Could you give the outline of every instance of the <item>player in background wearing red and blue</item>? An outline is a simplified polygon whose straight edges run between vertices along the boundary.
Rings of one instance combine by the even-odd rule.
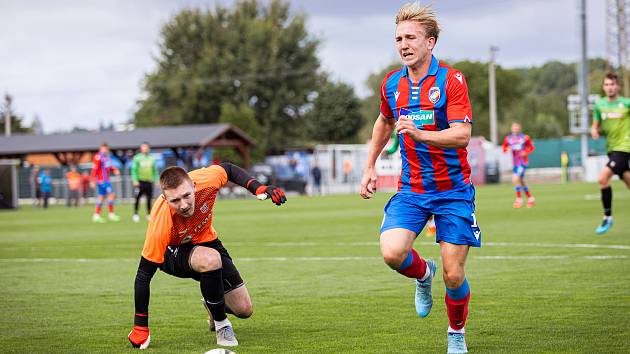
[[[94,213],[92,219],[93,222],[104,223],[105,219],[101,215],[101,210],[105,197],[107,197],[108,212],[108,217],[110,221],[118,221],[120,220],[119,216],[114,213],[114,204],[115,195],[113,191],[110,179],[111,174],[119,175],[119,171],[112,164],[108,145],[104,143],[99,147],[99,152],[94,155],[90,179],[91,188],[96,188],[97,192],[97,199]]]
[[[438,61],[432,54],[440,31],[435,14],[429,6],[423,7],[414,2],[402,6],[396,17],[395,42],[404,66],[387,74],[382,83],[380,114],[374,125],[371,146],[361,184],[361,196],[366,199],[372,198],[376,188],[375,161],[395,129],[401,143],[402,168],[397,195],[393,196],[384,208],[384,216],[380,231],[380,247],[385,263],[402,275],[415,280],[416,289],[415,302],[416,312],[421,318],[429,315],[433,303],[431,286],[436,270],[436,261],[421,258],[412,245],[430,217],[434,215],[437,228],[436,241],[440,246],[446,291],[445,300],[449,324],[447,332],[448,353],[467,353],[464,326],[467,318],[470,288],[463,269],[470,246],[479,247],[481,243],[481,232],[476,221],[474,200],[475,190],[471,182],[471,173],[466,150],[472,132],[472,113],[466,82],[462,73]]]
[[[535,200],[525,182],[524,177],[528,164],[528,157],[535,149],[532,139],[529,136],[522,133],[521,123],[513,122],[511,126],[511,134],[506,136],[502,145],[503,152],[511,151],[513,158],[513,175],[512,179],[516,194],[516,198],[513,205],[514,208],[520,208],[523,206],[522,191],[528,197],[526,206],[530,208],[535,205]]]

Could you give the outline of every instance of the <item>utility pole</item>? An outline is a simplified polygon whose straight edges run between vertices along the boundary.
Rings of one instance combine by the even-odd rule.
[[[10,108],[8,104],[7,105],[5,108],[5,136],[10,136],[11,134],[11,117]]]
[[[607,64],[606,70],[616,70],[623,88],[623,96],[630,96],[630,76],[628,70],[630,66],[628,32],[630,16],[629,12],[630,8],[630,0],[607,0],[606,17],[606,52]]]
[[[581,126],[583,130],[581,134],[581,161],[586,173],[586,169],[588,154],[588,125],[589,119],[588,115],[589,111],[588,106],[588,96],[589,92],[588,83],[588,69],[587,46],[587,30],[586,7],[586,0],[580,0],[580,24],[581,46],[581,62],[580,71],[578,76],[580,100]]]
[[[624,96],[628,96],[630,93],[630,79],[628,73],[628,41],[626,11],[625,4],[627,0],[617,0],[617,13],[618,35],[617,39],[618,41],[618,58],[619,68],[622,78]]]
[[[495,63],[495,54],[499,48],[495,46],[491,46],[490,49],[489,76],[489,106],[490,134],[490,138],[493,144],[498,144],[497,123],[497,115],[496,92]]]

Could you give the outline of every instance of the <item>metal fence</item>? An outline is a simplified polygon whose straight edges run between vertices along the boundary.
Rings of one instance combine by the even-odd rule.
[[[568,137],[570,138],[552,139],[535,139],[534,142],[536,149],[529,157],[529,168],[538,168],[561,167],[560,155],[562,151],[566,151],[569,157],[569,166],[581,166],[582,164],[580,153],[580,142],[579,138]],[[589,139],[588,146],[588,156],[606,155],[606,141],[604,137],[597,140]]]
[[[122,169],[120,176],[111,176],[111,182],[113,190],[116,195],[117,200],[122,201],[129,202],[134,200],[134,189],[131,178],[129,169]],[[57,201],[61,200],[66,201],[69,194],[68,186],[65,175],[68,170],[62,167],[42,167],[42,169],[46,169],[50,171],[53,189],[50,197]],[[18,175],[18,194],[20,199],[32,199],[36,198],[36,189],[32,167],[24,168],[19,168]],[[86,198],[92,198],[96,196],[96,190],[88,186]],[[90,169],[78,169],[79,173],[85,172],[89,173]],[[159,192],[154,185],[154,197]],[[82,191],[80,196],[83,197]]]

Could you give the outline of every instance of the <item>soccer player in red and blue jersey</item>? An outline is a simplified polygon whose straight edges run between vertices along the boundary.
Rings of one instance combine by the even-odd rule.
[[[433,303],[431,285],[436,269],[436,261],[422,258],[411,246],[430,216],[434,215],[437,228],[436,240],[441,249],[443,276],[446,287],[445,301],[449,323],[447,334],[449,353],[466,353],[467,349],[464,336],[471,289],[463,271],[470,246],[481,247],[481,232],[476,221],[474,200],[475,190],[471,182],[471,171],[467,158],[467,150],[472,128],[472,113],[466,82],[462,73],[437,60],[432,54],[440,31],[435,14],[429,6],[421,7],[417,2],[403,5],[396,17],[396,46],[404,67],[387,74],[382,83],[380,113],[374,125],[371,146],[361,184],[361,196],[366,199],[371,198],[376,188],[375,162],[393,131],[397,132],[401,146],[402,168],[398,191],[384,207],[384,217],[380,231],[380,247],[385,263],[400,274],[416,280],[415,308],[421,318],[429,315]]]
[[[521,208],[523,205],[523,200],[521,194],[523,191],[528,198],[527,203],[527,207],[529,208],[535,205],[535,200],[524,180],[525,171],[528,165],[528,157],[535,149],[532,139],[529,136],[522,133],[521,123],[513,122],[511,126],[511,134],[506,136],[502,145],[503,152],[511,151],[513,159],[513,171],[514,173],[512,179],[516,194],[516,198],[513,205],[514,208]]]
[[[92,218],[93,222],[105,223],[105,219],[100,214],[105,197],[107,197],[108,212],[108,217],[110,221],[118,221],[120,220],[119,216],[114,213],[114,207],[113,205],[115,197],[110,180],[110,174],[120,175],[118,169],[113,166],[110,156],[108,144],[104,143],[99,147],[99,152],[94,155],[90,179],[92,188],[96,188],[97,192],[97,200],[94,213]]]

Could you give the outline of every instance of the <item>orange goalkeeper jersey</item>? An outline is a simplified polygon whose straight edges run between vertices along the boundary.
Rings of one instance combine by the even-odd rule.
[[[219,189],[227,183],[228,179],[226,172],[223,167],[216,165],[192,171],[188,174],[195,184],[195,210],[193,216],[184,218],[171,209],[164,198],[160,198],[152,208],[150,220],[147,231],[142,256],[149,261],[160,264],[164,262],[164,256],[167,246],[176,246],[187,243],[196,244],[211,241],[217,239],[217,234],[212,225],[212,209]]]

